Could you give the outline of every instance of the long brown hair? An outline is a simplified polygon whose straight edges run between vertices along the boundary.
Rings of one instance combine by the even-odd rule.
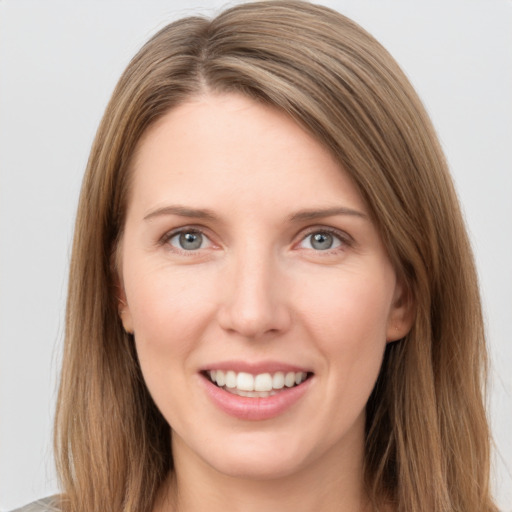
[[[130,163],[138,142],[147,128],[171,108],[202,91],[242,93],[284,111],[328,147],[355,182],[368,205],[399,276],[406,283],[415,306],[415,321],[409,335],[387,347],[379,378],[367,406],[365,474],[368,493],[377,511],[387,505],[400,512],[494,512],[489,489],[489,433],[484,410],[482,388],[485,381],[486,353],[479,294],[473,259],[460,209],[440,146],[428,117],[413,88],[390,55],[364,30],[334,10],[300,1],[272,0],[235,6],[212,20],[194,16],[172,23],[155,35],[134,57],[116,87],[92,147],[78,209],[69,282],[65,349],[55,428],[55,450],[63,491],[62,507],[69,512],[150,512],[157,490],[172,467],[169,428],[148,394],[140,371],[132,337],[124,332],[117,313],[116,245],[123,228],[130,178]]]

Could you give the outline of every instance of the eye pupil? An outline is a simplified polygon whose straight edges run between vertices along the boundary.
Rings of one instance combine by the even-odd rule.
[[[333,244],[333,236],[328,233],[314,233],[311,238],[311,245],[314,249],[321,250],[326,250],[331,248]]]
[[[194,250],[200,248],[202,244],[203,240],[201,233],[188,232],[180,233],[179,239],[179,243],[182,248],[186,250]]]

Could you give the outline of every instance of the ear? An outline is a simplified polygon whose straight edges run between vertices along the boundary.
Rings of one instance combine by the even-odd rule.
[[[116,288],[117,291],[118,311],[124,330],[129,334],[133,334],[134,332],[132,315],[130,309],[128,305],[124,288],[121,283],[117,283]]]
[[[412,327],[415,315],[415,307],[413,298],[409,287],[402,282],[397,280],[393,300],[389,314],[388,319],[386,335],[386,341],[391,342],[396,341],[406,336]]]

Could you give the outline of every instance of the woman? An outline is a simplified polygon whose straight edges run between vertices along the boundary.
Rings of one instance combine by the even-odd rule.
[[[65,511],[117,510],[289,510],[495,511],[489,491],[489,435],[482,400],[482,373],[485,368],[485,344],[474,264],[455,193],[432,126],[412,87],[387,52],[357,25],[330,9],[299,2],[271,1],[233,7],[211,21],[189,17],[166,27],[140,50],[121,77],[98,131],[84,181],[77,220],[70,277],[64,361],[56,421],[55,450],[64,493],[49,504]]]

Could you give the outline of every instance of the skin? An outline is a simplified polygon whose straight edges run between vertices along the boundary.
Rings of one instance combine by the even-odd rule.
[[[144,377],[155,402],[170,425],[176,472],[169,477],[154,508],[161,510],[207,510],[352,511],[364,510],[363,465],[365,405],[378,375],[386,343],[403,337],[411,326],[406,299],[367,208],[352,181],[324,147],[285,114],[241,96],[204,93],[173,109],[148,130],[140,143],[132,166],[134,175],[125,228],[120,245],[121,317],[126,331],[133,332]],[[258,422],[236,418],[219,409],[204,392],[202,369],[229,360],[288,363],[313,372],[303,397],[276,417]],[[180,248],[179,232],[203,232],[201,248],[192,251]],[[332,248],[319,250],[312,246],[312,233],[332,235]],[[209,217],[197,217],[197,210],[208,210]],[[317,211],[315,218],[305,212]]]

